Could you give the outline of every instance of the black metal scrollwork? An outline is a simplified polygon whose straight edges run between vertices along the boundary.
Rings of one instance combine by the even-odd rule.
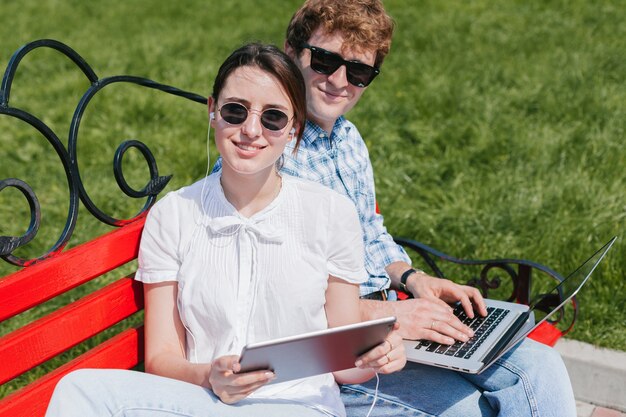
[[[545,266],[531,261],[516,259],[498,259],[476,260],[461,259],[450,256],[422,243],[409,239],[396,237],[394,240],[399,244],[419,254],[430,269],[430,273],[434,276],[442,278],[447,278],[440,264],[447,262],[452,264],[482,266],[479,277],[470,278],[467,284],[480,289],[483,296],[488,297],[490,290],[498,289],[502,283],[502,277],[496,274],[492,279],[488,278],[493,271],[503,272],[502,276],[510,278],[513,288],[512,293],[506,300],[530,305],[531,297],[532,271],[540,272],[557,282],[561,282],[563,278],[560,274]],[[553,306],[558,306],[563,298],[560,288],[556,293],[544,298],[542,302],[537,305],[538,310],[549,311]],[[562,308],[552,322],[558,322],[563,316]],[[573,320],[569,327],[573,326]],[[575,298],[573,301],[575,306]]]
[[[519,277],[515,270],[509,264],[499,264],[490,263],[485,265],[480,272],[480,278],[473,278],[468,281],[468,285],[481,289],[481,293],[486,297],[488,296],[489,290],[497,289],[501,286],[502,281],[499,275],[494,276],[492,279],[489,279],[489,274],[491,270],[496,269],[503,271],[510,277],[514,287],[511,295],[508,299],[508,301],[513,301],[516,296],[516,290],[518,286]]]
[[[26,244],[32,240],[35,236],[39,227],[41,219],[41,210],[39,202],[32,188],[26,182],[13,178],[0,180],[0,191],[7,187],[14,187],[22,192],[29,204],[31,216],[31,220],[28,229],[23,235],[18,237],[10,236],[0,236],[0,256],[10,260],[12,252],[17,248]]]
[[[170,176],[159,177],[155,159],[148,147],[140,141],[134,140],[130,140],[122,143],[118,148],[115,154],[114,161],[114,172],[117,183],[125,194],[134,198],[141,198],[151,196],[155,196],[162,191],[171,178]],[[142,190],[136,191],[130,187],[124,178],[122,170],[122,159],[125,152],[132,147],[139,149],[144,156],[149,167],[151,179]]]
[[[120,226],[142,217],[156,200],[158,194],[164,189],[172,176],[159,176],[156,160],[147,146],[138,140],[123,141],[117,149],[113,161],[114,176],[121,190],[131,198],[146,198],[145,204],[136,215],[128,219],[119,219],[111,217],[98,208],[90,198],[84,186],[78,164],[77,150],[79,127],[84,113],[92,98],[106,86],[116,83],[128,83],[158,90],[202,104],[206,105],[207,99],[200,95],[182,90],[144,78],[132,76],[114,76],[100,79],[83,58],[71,48],[60,42],[50,39],[42,39],[27,44],[16,51],[11,58],[5,71],[0,89],[0,114],[19,119],[35,128],[51,144],[62,163],[67,178],[70,202],[65,226],[58,240],[41,256],[31,259],[24,259],[13,255],[14,251],[30,242],[36,235],[40,225],[41,209],[35,193],[27,183],[18,179],[10,178],[0,180],[0,192],[7,187],[14,187],[21,191],[29,203],[31,219],[27,232],[21,236],[0,236],[0,256],[8,262],[18,266],[26,266],[49,257],[61,251],[70,239],[77,221],[79,198],[92,215],[104,223],[115,226]],[[9,106],[11,87],[20,62],[29,52],[42,47],[57,50],[70,59],[83,73],[90,82],[90,86],[83,95],[74,112],[69,133],[67,150],[53,130],[41,120],[27,111]],[[142,153],[148,166],[150,178],[147,184],[138,191],[129,186],[122,173],[122,161],[124,154],[130,148],[135,148]]]

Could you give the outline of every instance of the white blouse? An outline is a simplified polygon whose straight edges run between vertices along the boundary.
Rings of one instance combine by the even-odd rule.
[[[239,355],[246,344],[328,328],[324,307],[329,274],[358,285],[366,280],[361,229],[355,208],[349,199],[319,184],[285,175],[279,195],[266,208],[249,218],[241,216],[225,198],[218,172],[192,185],[166,195],[149,211],[141,241],[136,278],[145,283],[178,281],[178,307],[181,319],[186,329],[187,358],[193,363],[207,363],[220,356]],[[337,416],[346,415],[332,373],[319,376],[265,386],[254,392],[251,398],[277,398],[293,400],[318,408]]]

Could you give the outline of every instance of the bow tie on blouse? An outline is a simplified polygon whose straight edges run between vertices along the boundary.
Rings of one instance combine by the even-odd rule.
[[[284,231],[268,223],[262,222],[256,222],[252,220],[236,216],[226,216],[222,217],[212,218],[208,220],[207,225],[215,234],[225,235],[236,234],[240,231],[246,231],[251,232],[266,241],[276,243],[282,243],[283,239]],[[228,230],[232,228],[236,230]]]

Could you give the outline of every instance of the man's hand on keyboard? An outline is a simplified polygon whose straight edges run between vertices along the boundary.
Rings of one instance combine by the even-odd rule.
[[[422,272],[411,275],[407,281],[407,287],[411,292],[415,298],[436,298],[450,304],[454,304],[460,302],[464,310],[468,317],[473,318],[475,312],[482,316],[487,315],[487,310],[483,298],[478,289],[469,286],[457,284],[449,280],[430,276]]]
[[[392,308],[391,313],[397,317],[400,324],[400,333],[404,339],[416,340],[421,339],[431,340],[443,344],[452,344],[457,340],[465,342],[469,337],[473,336],[473,331],[467,326],[462,323],[453,313],[453,308],[441,300],[433,297],[425,297],[423,298],[406,300],[394,302],[388,302],[384,305]]]

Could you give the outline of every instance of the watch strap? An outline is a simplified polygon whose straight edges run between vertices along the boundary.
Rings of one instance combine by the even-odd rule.
[[[412,268],[407,270],[401,275],[400,282],[399,286],[401,290],[405,292],[410,293],[410,292],[407,287],[406,282],[408,278],[411,274],[418,272],[417,271],[417,270]]]

